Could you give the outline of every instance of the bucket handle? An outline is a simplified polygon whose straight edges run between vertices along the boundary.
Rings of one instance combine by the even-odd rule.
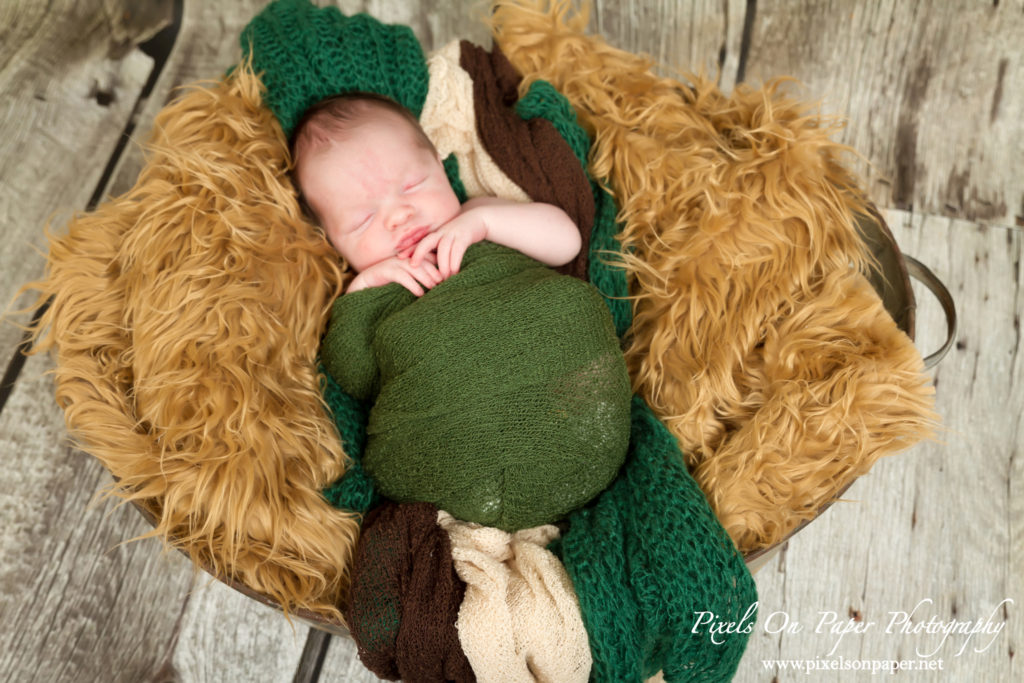
[[[926,286],[939,301],[945,313],[947,325],[947,337],[941,348],[924,358],[925,369],[930,369],[943,359],[951,348],[956,337],[957,325],[957,318],[954,300],[948,289],[940,279],[926,266],[911,256],[903,254],[908,274]]]

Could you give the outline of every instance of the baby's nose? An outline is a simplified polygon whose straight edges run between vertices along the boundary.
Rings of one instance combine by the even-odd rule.
[[[409,219],[413,213],[412,208],[406,205],[402,205],[394,208],[389,217],[389,223],[391,228],[402,227]]]

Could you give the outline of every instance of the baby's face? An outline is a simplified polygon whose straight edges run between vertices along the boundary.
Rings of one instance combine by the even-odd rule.
[[[300,160],[297,175],[307,201],[319,217],[329,240],[354,270],[360,271],[409,249],[425,236],[458,215],[460,204],[449,183],[439,158],[433,150],[425,148],[409,122],[390,112],[383,112],[343,133],[328,146],[307,152]]]

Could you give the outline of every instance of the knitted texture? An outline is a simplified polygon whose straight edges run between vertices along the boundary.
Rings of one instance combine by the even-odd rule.
[[[593,654],[593,678],[598,681],[639,682],[662,670],[666,681],[730,681],[745,649],[748,635],[742,632],[715,638],[723,644],[715,644],[706,630],[693,633],[698,612],[713,612],[719,622],[753,623],[757,589],[742,558],[684,465],[674,438],[638,396],[633,399],[631,452],[619,478],[590,506],[570,516],[570,527],[556,547],[576,590]]]
[[[516,113],[525,120],[532,120],[542,118],[551,122],[555,129],[569,146],[581,167],[586,168],[590,141],[586,133],[577,122],[575,111],[566,99],[548,81],[536,80],[531,83],[527,92],[515,104]]]
[[[461,203],[465,203],[469,197],[464,185],[461,180],[459,170],[459,162],[453,153],[443,159],[443,165],[446,175],[453,190]]]
[[[461,647],[454,624],[466,588],[454,571],[448,534],[437,525],[438,510],[431,505],[422,503],[403,505],[385,503],[370,512],[365,521],[354,559],[350,601],[346,616],[362,662],[380,678],[429,683],[446,680],[473,681],[475,677]]]
[[[601,293],[612,316],[613,324],[618,336],[623,339],[630,329],[632,322],[632,311],[627,280],[620,256],[621,249],[616,237],[619,225],[616,221],[618,210],[614,197],[596,182],[591,183],[595,206],[595,222],[590,236],[588,272],[589,280]]]
[[[585,683],[588,679],[592,662],[586,633],[572,585],[562,564],[545,546],[559,536],[558,528],[550,525],[521,530],[513,534],[456,520],[444,512],[439,512],[438,524],[449,533],[454,566],[466,589],[457,624],[460,643],[480,682],[527,683],[538,681],[556,683]]]
[[[409,26],[386,25],[365,14],[345,16],[334,6],[317,8],[306,0],[277,0],[266,7],[243,30],[240,40],[244,56],[251,54],[253,70],[260,75],[265,88],[265,103],[279,120],[286,137],[290,137],[305,110],[318,101],[332,95],[355,91],[370,91],[391,97],[418,116],[426,96],[428,80],[426,64],[422,49]]]
[[[484,241],[468,249],[460,272],[417,298],[398,284],[364,290],[339,297],[321,350],[325,366],[347,393],[372,403],[363,465],[384,495],[399,502],[428,501],[462,519],[512,531],[554,521],[588,501],[611,482],[624,458],[629,436],[629,381],[608,312],[595,288],[575,278],[561,275],[516,251]]]
[[[335,507],[364,514],[379,502],[379,498],[374,488],[372,480],[362,467],[361,461],[366,439],[366,425],[370,407],[347,394],[320,365],[321,389],[329,412],[338,429],[344,451],[351,461],[344,476],[334,482],[323,491],[325,497]]]

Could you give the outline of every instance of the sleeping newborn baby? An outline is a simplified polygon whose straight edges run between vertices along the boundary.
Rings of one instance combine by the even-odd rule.
[[[573,260],[582,246],[577,225],[554,205],[478,198],[459,205],[437,152],[410,112],[385,98],[363,94],[333,97],[307,111],[293,137],[295,176],[305,202],[335,248],[357,274],[335,304],[321,351],[325,368],[348,394],[372,403],[362,464],[382,495],[399,502],[430,502],[459,519],[511,531],[557,521],[608,487],[625,458],[629,436],[630,383],[608,309],[594,286],[550,269]]]

